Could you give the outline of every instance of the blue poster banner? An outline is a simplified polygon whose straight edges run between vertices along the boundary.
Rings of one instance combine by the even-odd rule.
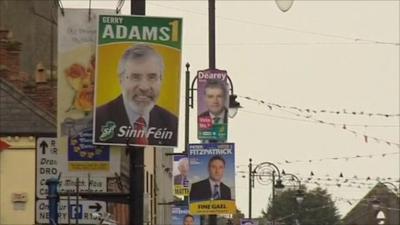
[[[189,206],[191,214],[199,215],[222,214],[233,214],[236,212],[235,199],[235,160],[234,143],[209,143],[207,144],[189,144],[189,164],[190,168],[189,179],[190,186],[189,199],[190,202]]]

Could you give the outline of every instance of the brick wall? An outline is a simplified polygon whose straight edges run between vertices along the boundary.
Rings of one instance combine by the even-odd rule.
[[[35,79],[36,77],[29,74],[35,75],[37,71],[21,71],[20,64],[20,59],[22,54],[25,54],[21,50],[21,43],[15,43],[17,42],[9,39],[8,35],[9,31],[0,28],[0,77],[4,78],[15,86],[29,97],[37,104],[42,108],[56,116],[56,95],[57,89],[54,81],[43,80],[43,76],[41,79]]]

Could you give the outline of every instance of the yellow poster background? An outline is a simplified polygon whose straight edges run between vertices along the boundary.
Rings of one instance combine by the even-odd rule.
[[[116,43],[103,45],[98,47],[97,57],[97,61],[96,65],[98,70],[96,80],[96,89],[95,106],[97,107],[107,103],[112,100],[118,97],[121,93],[118,71],[118,63],[125,50],[135,45],[131,43]],[[156,104],[166,109],[178,117],[179,111],[179,103],[180,71],[181,54],[180,50],[160,45],[152,44],[148,44],[152,47],[163,57],[165,66],[160,95]]]
[[[191,214],[196,215],[203,215],[224,214],[235,214],[236,212],[236,208],[235,201],[233,200],[210,200],[206,201],[202,201],[198,202],[190,203],[189,208]]]

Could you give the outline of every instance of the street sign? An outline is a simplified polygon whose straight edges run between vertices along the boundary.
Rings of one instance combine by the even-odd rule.
[[[58,153],[58,149],[56,143],[56,138],[38,138],[37,143],[36,171],[36,193],[37,197],[42,198],[46,198],[47,194],[47,185],[45,184],[46,180],[52,177],[56,177],[59,175],[62,161]]]
[[[69,208],[67,200],[60,200],[58,207],[58,211],[59,215],[58,220],[59,224],[68,224],[68,222],[75,223],[75,220],[78,219],[79,224],[97,224],[99,221],[91,213],[106,213],[106,203],[101,201],[83,200],[79,201],[78,205],[76,205],[75,199],[71,199]],[[41,199],[43,200],[37,200],[36,205],[36,223],[45,224],[49,224],[49,217],[48,200]],[[68,216],[69,218],[70,221],[68,221]]]
[[[62,173],[59,190],[61,192],[72,192],[71,194],[76,191],[76,179],[79,178],[79,192],[107,192],[107,176],[91,176],[87,173],[79,172],[81,173],[69,173],[66,165],[68,161],[66,154],[63,154],[58,151],[56,138],[38,138],[37,144],[36,171],[36,196],[39,198],[47,198],[47,189],[46,180],[52,177],[57,177],[61,171]]]

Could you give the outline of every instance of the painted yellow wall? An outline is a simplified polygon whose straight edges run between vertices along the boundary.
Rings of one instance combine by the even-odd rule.
[[[14,138],[16,137],[6,138],[1,138],[11,144],[10,148],[0,152],[0,224],[14,225],[27,224],[34,224],[35,198],[35,142],[33,138]],[[27,193],[27,203],[20,203],[16,204],[11,201],[12,193]]]

